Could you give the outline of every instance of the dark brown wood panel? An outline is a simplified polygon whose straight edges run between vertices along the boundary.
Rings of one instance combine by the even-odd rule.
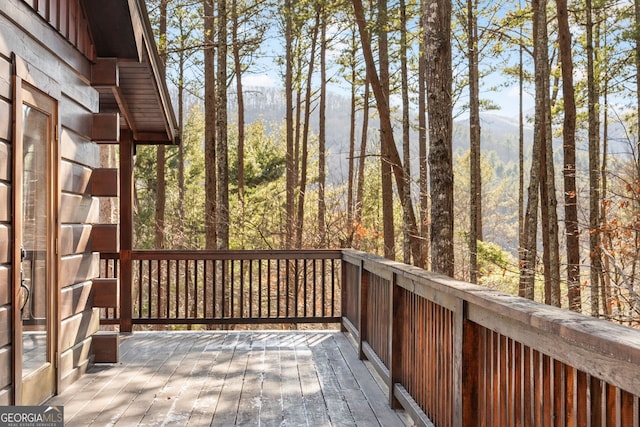
[[[94,224],[92,228],[92,244],[93,250],[99,252],[114,253],[119,252],[119,224]]]
[[[96,363],[118,363],[119,359],[119,334],[116,332],[98,332],[92,336],[93,351]]]
[[[2,141],[0,141],[0,180],[10,181],[11,177],[11,150],[11,146]]]
[[[99,276],[99,256],[96,252],[91,254],[86,254],[63,257],[61,261],[60,276],[58,281],[61,288],[74,284],[92,280]]]
[[[97,145],[90,142],[89,138],[80,136],[69,129],[63,127],[61,131],[60,141],[61,153],[61,158],[72,160],[77,163],[87,166],[91,168],[95,168],[99,166],[99,149]]]
[[[59,4],[59,15],[60,17],[58,21],[58,29],[61,34],[66,35],[68,30],[69,22],[68,16],[69,8],[68,1],[64,0],[61,0]]]
[[[11,260],[12,235],[10,227],[6,225],[0,225],[0,264],[5,264],[10,262]]]
[[[11,274],[11,270],[9,265],[0,265],[0,306],[8,304],[11,302],[11,280],[10,282]]]
[[[11,306],[6,305],[0,307],[0,347],[6,346],[11,343],[12,339],[11,337],[12,331],[11,324],[12,326],[11,317]]]
[[[10,221],[11,215],[11,192],[10,187],[7,183],[0,182],[0,222],[6,222]]]
[[[93,114],[92,133],[92,139],[97,142],[116,143],[120,140],[120,117],[118,113],[97,113]]]
[[[91,83],[93,87],[100,88],[111,88],[119,86],[119,77],[118,62],[117,58],[97,58],[92,67],[92,74]]]
[[[119,298],[119,288],[118,279],[114,278],[98,278],[93,280],[93,289],[94,293],[93,304],[94,307],[109,308],[118,306]]]
[[[90,186],[92,172],[91,168],[67,161],[66,159],[61,162],[59,172],[62,191],[79,194],[89,194]]]
[[[9,390],[2,390],[6,387],[11,384],[11,379],[12,367],[11,360],[12,346],[6,346],[1,348],[0,349],[0,406],[5,406],[10,404],[11,400],[9,399],[11,395]]]
[[[92,287],[93,288],[92,282],[84,282],[64,288],[61,293],[60,302],[60,318],[65,319],[84,311],[89,310],[94,306]]]
[[[91,178],[91,194],[98,197],[118,197],[119,193],[119,189],[118,168],[97,168],[99,169],[94,169]]]
[[[97,332],[99,328],[99,309],[93,309],[91,310],[87,310],[62,321],[59,334],[60,338],[60,347],[63,352],[71,348]]]
[[[64,256],[68,255],[79,254],[93,251],[92,247],[91,236],[92,234],[90,225],[74,224],[66,224],[61,227],[60,242],[60,254]]]
[[[63,193],[61,197],[60,216],[61,223],[82,224],[96,223],[99,219],[99,201],[92,197],[66,193]]]
[[[47,1],[48,5],[48,19],[49,21],[56,29],[59,28],[59,2],[63,0],[49,0]]]

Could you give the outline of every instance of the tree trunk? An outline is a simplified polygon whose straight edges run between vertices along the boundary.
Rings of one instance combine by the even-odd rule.
[[[569,308],[574,311],[581,312],[580,277],[580,249],[577,204],[576,171],[576,142],[575,138],[576,120],[576,110],[573,77],[573,66],[571,42],[571,35],[568,17],[567,0],[556,0],[559,38],[559,44],[562,72],[562,84],[564,104],[563,148],[564,152],[564,190],[567,273],[568,298]]]
[[[432,270],[453,277],[454,270],[453,187],[452,146],[452,97],[451,20],[451,2],[444,0],[426,0],[425,5],[425,20],[423,24],[425,32],[425,54],[429,60],[426,71],[427,85],[429,136],[430,147],[429,152],[429,164],[431,191],[431,236]]]
[[[600,312],[599,295],[600,281],[602,266],[601,262],[600,233],[600,184],[599,180],[600,162],[599,130],[598,93],[596,85],[594,49],[593,42],[593,13],[591,0],[586,0],[586,39],[587,61],[587,86],[588,108],[589,174],[590,199],[589,204],[589,237],[591,268],[590,272],[591,316],[598,316]]]
[[[527,193],[527,202],[522,239],[522,257],[520,263],[520,274],[519,295],[526,298],[533,300],[535,296],[534,290],[537,252],[537,226],[540,185],[541,155],[545,142],[546,129],[544,125],[545,117],[545,92],[547,88],[545,81],[545,62],[547,45],[542,43],[540,35],[542,31],[539,27],[547,25],[544,19],[545,14],[539,11],[546,1],[533,0],[532,4],[533,16],[533,26],[534,42],[536,123],[534,127],[534,135],[529,185]]]
[[[354,222],[357,227],[362,221],[363,196],[364,192],[364,176],[366,160],[367,141],[368,137],[369,113],[370,86],[367,78],[365,80],[364,89],[361,137],[359,154],[358,159],[358,169],[357,178],[358,176],[356,191],[355,203]]]
[[[429,212],[430,208],[429,203],[428,166],[427,143],[427,114],[426,91],[426,77],[427,59],[425,53],[425,43],[424,30],[421,26],[420,31],[420,45],[418,63],[418,124],[419,166],[420,210],[420,223],[421,255],[420,261],[416,266],[427,269],[429,267],[428,263],[430,243],[429,238],[429,231],[430,225]],[[421,4],[421,19],[424,19],[424,13],[426,10]]]
[[[160,249],[164,248],[165,224],[166,188],[165,165],[166,161],[165,156],[165,145],[159,145],[157,149],[156,172],[156,189],[155,212],[155,248]],[[168,0],[160,0],[159,45],[159,54],[161,61],[161,70],[162,78],[166,80],[167,44],[167,12]]]
[[[544,93],[545,97],[544,120],[545,131],[544,136],[546,159],[545,163],[546,167],[546,180],[545,184],[547,193],[544,205],[548,212],[547,217],[542,219],[548,224],[548,234],[549,246],[544,251],[548,252],[549,262],[549,287],[551,291],[550,305],[560,307],[560,266],[559,243],[559,223],[557,211],[557,197],[555,183],[555,167],[554,162],[552,124],[551,109],[551,102],[549,90],[550,80],[550,71],[548,53],[548,49],[541,49],[540,54],[545,56],[540,59],[544,60],[541,71],[545,71],[545,88]],[[541,47],[549,45],[547,29],[547,25],[540,26],[542,41]],[[547,22],[547,5],[548,1],[544,0],[540,11],[544,20],[539,22]],[[558,86],[557,81],[554,84],[554,88]]]
[[[361,0],[353,0],[354,11],[360,34],[363,54],[364,55],[368,78],[376,100],[381,127],[381,144],[385,145],[385,153],[389,158],[398,191],[399,197],[402,202],[406,200],[404,191],[409,191],[404,184],[404,175],[402,165],[393,137],[393,130],[390,119],[390,110],[388,102],[388,98],[385,97],[381,87],[372,52]],[[421,249],[420,240],[418,235],[415,214],[412,204],[406,207],[403,202],[403,209],[407,209],[411,238],[412,251],[414,255],[413,259],[421,259],[420,251]]]
[[[381,147],[381,158],[382,208],[384,243],[384,256],[389,259],[395,259],[395,231],[393,213],[393,192],[392,169],[388,145],[389,145],[389,140],[393,140],[392,130],[382,126],[380,131]],[[377,31],[378,35],[379,89],[383,97],[387,100],[389,99],[389,64],[387,28],[388,24],[387,9],[387,0],[378,0],[378,14]]]
[[[302,152],[300,162],[300,181],[298,193],[296,224],[296,248],[301,249],[303,240],[304,212],[307,180],[308,158],[308,141],[311,112],[311,103],[312,81],[314,70],[316,48],[320,16],[319,11],[316,14],[315,24],[312,29],[311,40],[311,48],[307,73],[304,107],[305,115],[304,113],[301,147]]]
[[[320,40],[320,98],[319,105],[318,166],[318,216],[319,248],[327,248],[326,225],[326,207],[325,196],[326,174],[326,111],[327,89],[326,53],[327,49],[327,17],[325,7],[321,5]],[[354,160],[350,159],[351,164]]]
[[[351,69],[350,96],[350,122],[349,145],[348,168],[347,210],[347,214],[346,229],[348,232],[347,236],[346,247],[352,247],[355,221],[355,195],[355,157],[356,121],[356,87],[357,69],[356,52],[355,48],[356,44],[356,29],[352,26],[352,48],[350,52],[349,65]],[[362,162],[365,160],[361,158],[360,161]]]
[[[178,78],[179,82],[178,87],[178,113],[178,128],[181,136],[183,129],[184,101],[184,85],[185,73],[184,69],[185,59],[185,51],[183,48],[179,54],[179,74]],[[178,199],[177,212],[184,212],[185,185],[184,172],[185,168],[184,163],[184,145],[179,143],[178,150]],[[183,215],[178,215],[177,222],[177,238],[173,237],[178,248],[183,249],[185,239],[184,230],[184,219]],[[185,39],[181,33],[181,40]]]
[[[293,71],[292,67],[293,51],[293,20],[291,14],[292,0],[285,0],[283,10],[285,21],[285,89],[284,87],[286,102],[286,205],[285,249],[292,248],[294,227],[294,202],[295,180],[294,151],[294,127],[293,104]]]
[[[400,0],[400,43],[401,81],[402,111],[402,130],[403,152],[403,161],[405,185],[407,189],[411,189],[411,170],[410,163],[411,159],[410,150],[410,113],[408,78],[407,53],[407,14],[405,0]],[[411,263],[411,238],[408,225],[409,221],[404,210],[403,233],[403,253],[404,261],[407,265]],[[405,199],[411,198],[411,191],[405,191]],[[404,205],[410,204],[410,200],[405,200]]]
[[[637,138],[636,145],[636,180],[640,181],[640,29],[640,0],[634,0],[635,35],[635,49],[636,87],[636,98],[637,102],[636,109],[637,126],[636,137]]]
[[[238,0],[232,0],[231,6],[232,24],[232,44],[237,97],[237,157],[237,171],[238,195],[241,206],[241,215],[244,215],[245,176],[244,171],[245,122],[244,99],[242,78],[243,72],[240,49],[241,47],[238,36],[239,29]]]
[[[470,222],[469,242],[470,278],[471,283],[477,283],[478,277],[478,261],[477,256],[478,240],[482,240],[482,186],[481,163],[481,135],[480,112],[479,77],[478,37],[477,28],[477,0],[467,0],[467,26],[469,81],[470,125]]]
[[[207,249],[215,249],[217,242],[217,232],[216,228],[217,218],[216,202],[217,198],[216,161],[216,106],[215,83],[215,62],[214,45],[215,23],[213,5],[213,0],[203,0],[205,33],[204,40],[204,86],[205,130],[205,227],[205,244]]]
[[[218,38],[217,49],[218,47],[217,94],[216,110],[217,114],[216,127],[217,132],[216,151],[217,160],[218,208],[218,233],[217,237],[218,249],[224,250],[229,249],[230,216],[229,211],[229,179],[228,156],[227,121],[227,23],[226,0],[219,0],[218,5]]]
[[[524,50],[523,29],[523,24],[520,24],[519,31],[519,64],[518,68],[519,78],[519,169],[519,185],[518,208],[518,260],[525,260],[525,250],[526,246],[525,235],[525,220],[524,197],[524,108],[523,104],[524,94],[524,71],[523,54]],[[522,297],[525,289],[520,289],[520,293]],[[522,4],[520,4],[520,10],[522,10]]]

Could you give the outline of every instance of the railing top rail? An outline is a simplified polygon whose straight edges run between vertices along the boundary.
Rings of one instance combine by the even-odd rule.
[[[227,260],[232,259],[236,260],[297,259],[341,259],[342,254],[341,250],[317,250],[227,250],[223,251],[215,250],[136,250],[132,251],[132,258],[140,260],[163,260],[167,259],[176,260]]]
[[[444,295],[465,301],[469,319],[499,333],[533,346],[560,360],[564,359],[577,368],[591,369],[599,363],[603,363],[602,371],[607,370],[604,366],[607,361],[617,360],[623,363],[640,366],[640,330],[567,310],[542,304],[520,297],[506,294],[484,287],[456,280],[412,266],[382,258],[376,255],[348,249],[343,251],[345,262],[362,263],[364,270],[377,274],[381,271],[383,277],[396,275],[398,285],[422,296]],[[631,384],[636,391],[640,391],[640,368],[635,377],[623,381]],[[615,373],[601,372],[603,376],[615,375]]]

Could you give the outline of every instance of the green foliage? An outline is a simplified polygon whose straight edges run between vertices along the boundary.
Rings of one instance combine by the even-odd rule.
[[[278,180],[284,176],[286,164],[286,148],[277,142],[280,135],[268,132],[264,120],[260,119],[246,126],[245,157],[244,168],[246,189],[249,193],[262,186]],[[237,149],[232,149],[229,154],[230,172],[230,183],[237,192],[238,172]],[[230,131],[230,144],[237,146],[237,127],[233,127]]]

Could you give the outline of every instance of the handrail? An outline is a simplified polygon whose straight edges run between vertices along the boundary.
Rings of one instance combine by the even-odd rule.
[[[361,284],[345,283],[343,300],[357,299],[360,303],[360,319],[347,318],[344,323],[358,339],[362,357],[368,357],[389,386],[391,405],[405,407],[422,425],[516,425],[589,425],[608,425],[639,426],[640,419],[640,331],[627,327],[458,281],[403,264],[353,250],[344,250],[343,255],[343,271],[350,271],[349,278],[361,277]],[[390,301],[384,301],[383,294],[391,294]]]

